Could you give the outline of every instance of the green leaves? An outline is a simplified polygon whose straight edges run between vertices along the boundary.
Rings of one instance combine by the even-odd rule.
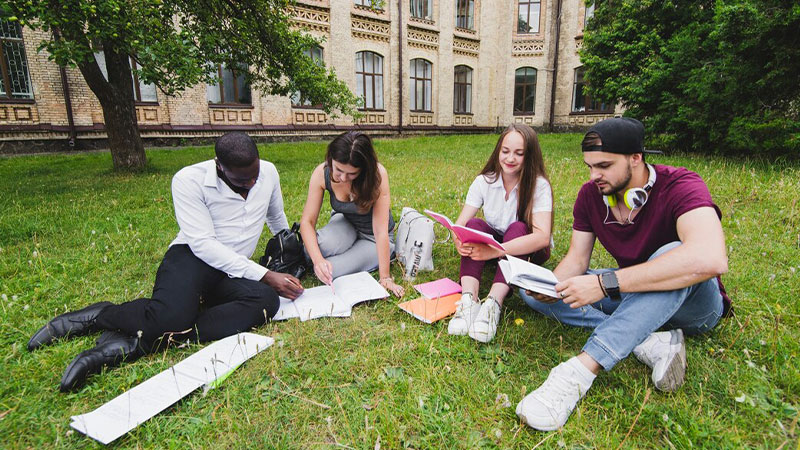
[[[698,0],[677,3],[669,2],[624,0],[620,2],[597,2],[594,18],[589,23],[581,53],[592,94],[598,97],[621,102],[628,108],[627,114],[644,120],[650,135],[681,150],[726,153],[797,153],[800,148],[800,49],[797,32],[800,27],[800,7],[778,0]]]
[[[13,17],[36,29],[54,32],[55,36],[41,43],[40,48],[50,53],[50,58],[60,64],[76,66],[92,62],[92,54],[110,45],[117,52],[134,57],[142,68],[134,70],[143,82],[156,84],[164,92],[171,95],[202,82],[213,81],[206,69],[208,63],[223,64],[233,67],[243,65],[249,68],[248,77],[251,84],[268,94],[283,95],[299,90],[315,104],[322,104],[327,113],[353,113],[357,99],[332,71],[311,61],[303,52],[319,42],[313,38],[291,27],[291,19],[287,14],[287,2],[282,0],[245,0],[233,2],[221,0],[131,0],[123,2],[116,0],[62,0],[56,1],[8,0],[6,7],[7,20]]]

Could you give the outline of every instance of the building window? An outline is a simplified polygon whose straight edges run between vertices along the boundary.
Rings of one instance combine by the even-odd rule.
[[[589,5],[585,6],[584,22],[584,29],[588,23],[589,19],[591,19],[594,15],[595,7],[595,3],[593,2]]]
[[[33,99],[33,94],[28,65],[23,42],[20,24],[7,21],[0,21],[0,99]]]
[[[356,5],[363,6],[372,7],[372,0],[354,0],[354,4]]]
[[[433,16],[433,9],[432,0],[410,0],[410,6],[411,16],[414,18],[432,20]]]
[[[383,91],[383,57],[376,53],[369,51],[356,52],[356,93],[362,98],[364,103],[362,109],[367,110],[383,110],[384,106]]]
[[[410,85],[410,107],[411,111],[428,112],[432,111],[431,105],[432,83],[432,65],[429,61],[419,58],[410,60],[411,87]]]
[[[207,99],[210,104],[252,105],[251,91],[250,86],[245,77],[246,72],[246,68],[241,66],[235,71],[221,64],[212,67],[212,71],[216,70],[217,81],[213,84],[207,84]]]
[[[145,103],[154,103],[158,102],[156,85],[152,83],[145,83],[139,79],[135,71],[132,74],[133,78],[134,94],[135,101]],[[131,57],[131,67],[141,71],[141,66]]]
[[[292,107],[300,107],[321,108],[322,104],[312,104],[309,100],[305,99],[303,95],[298,91],[291,96]],[[317,46],[313,46],[305,51],[305,55],[312,59],[316,64],[321,65],[323,58],[323,51],[321,47]]]
[[[517,33],[539,33],[540,12],[541,4],[540,0],[518,0],[518,18]]]
[[[150,84],[140,81],[136,72],[132,70],[132,77],[135,102],[144,103],[155,103],[158,101],[157,96],[157,89],[155,84],[150,83]],[[108,73],[105,58],[105,52],[99,51],[94,53],[95,59],[105,79],[108,80]],[[141,67],[132,56],[130,61],[131,69],[141,69]]]
[[[471,113],[472,76],[473,71],[470,67],[463,65],[455,66],[454,77],[454,113]]]
[[[514,108],[514,114],[534,114],[535,110],[535,98],[537,69],[529,67],[524,67],[516,70],[515,75]]]
[[[573,103],[572,112],[600,112],[604,113],[613,112],[613,107],[602,102],[591,98],[591,96],[586,93],[586,83],[584,79],[584,71],[583,66],[575,69],[573,88]]]
[[[465,29],[474,30],[474,0],[457,0],[456,9],[456,27]]]

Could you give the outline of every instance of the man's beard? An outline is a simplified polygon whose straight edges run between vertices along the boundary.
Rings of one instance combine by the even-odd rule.
[[[607,184],[606,190],[600,189],[601,194],[608,196],[615,195],[623,190],[629,184],[632,177],[632,171],[630,165],[629,165],[624,179],[620,182],[613,185]]]
[[[237,194],[245,194],[249,192],[250,188],[246,188],[240,187],[233,185],[230,181],[221,170],[217,167],[216,171],[219,178],[223,180],[223,182]]]

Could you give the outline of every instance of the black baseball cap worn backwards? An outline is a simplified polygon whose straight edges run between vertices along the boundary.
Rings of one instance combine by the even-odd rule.
[[[592,151],[597,151],[620,154],[649,153],[662,153],[658,151],[645,149],[643,144],[644,140],[644,125],[638,120],[627,117],[620,117],[603,120],[591,127],[585,136],[594,133],[600,138],[601,143],[596,145],[582,145],[583,152]]]

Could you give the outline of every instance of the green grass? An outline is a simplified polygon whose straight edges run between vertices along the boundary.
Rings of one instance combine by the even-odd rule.
[[[517,402],[545,379],[550,368],[578,352],[590,333],[566,327],[536,315],[515,295],[507,301],[497,338],[488,345],[446,334],[446,321],[427,326],[396,308],[397,298],[357,306],[352,318],[270,323],[255,331],[275,337],[278,344],[239,368],[221,387],[206,394],[195,393],[117,441],[124,448],[359,448],[441,448],[576,448],[737,448],[746,447],[798,449],[800,396],[800,248],[800,168],[792,164],[678,155],[652,158],[653,162],[686,166],[704,177],[722,211],[731,269],[724,278],[738,315],[722,322],[712,334],[687,340],[689,366],[686,384],[673,395],[653,391],[648,369],[631,357],[600,377],[561,432],[540,433],[519,424],[513,409]],[[168,350],[93,377],[81,392],[63,395],[56,390],[63,370],[74,355],[92,345],[94,336],[74,339],[29,354],[24,347],[30,335],[55,314],[102,300],[121,302],[150,293],[157,265],[177,231],[169,191],[171,177],[180,167],[211,158],[211,147],[150,151],[148,171],[137,174],[113,174],[108,153],[19,157],[0,160],[0,448],[23,448],[100,446],[69,428],[69,416],[90,411],[190,354],[196,348]],[[376,141],[378,155],[389,171],[395,217],[403,206],[434,209],[456,218],[469,185],[493,147],[496,136],[445,136]],[[555,252],[548,266],[552,268],[566,252],[570,237],[571,210],[578,188],[588,176],[580,157],[578,134],[542,135],[545,158],[555,193]],[[289,221],[299,220],[311,171],[324,155],[324,142],[262,145],[261,156],[275,163],[280,174]],[[420,274],[419,281],[458,276],[458,259],[451,243],[434,248],[435,271]],[[598,247],[592,267],[612,266],[612,259]],[[262,252],[270,233],[265,232],[257,252]],[[402,268],[394,266],[392,272],[399,280]],[[497,399],[507,395],[511,408]]]

